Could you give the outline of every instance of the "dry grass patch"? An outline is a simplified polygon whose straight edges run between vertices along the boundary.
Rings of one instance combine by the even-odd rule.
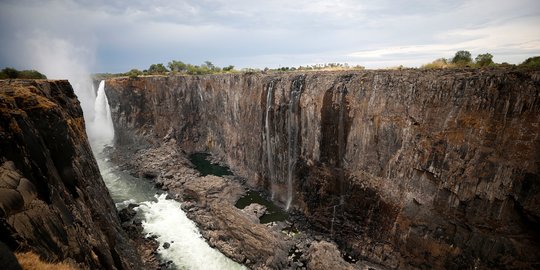
[[[22,253],[14,253],[21,266],[24,270],[76,270],[80,268],[71,263],[63,262],[54,263],[46,262],[42,261],[38,255],[32,252],[26,252]]]

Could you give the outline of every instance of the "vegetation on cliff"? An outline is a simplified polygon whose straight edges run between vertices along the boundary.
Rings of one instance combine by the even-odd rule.
[[[540,68],[540,56],[534,56],[536,57],[531,57],[525,60],[520,66],[524,67],[533,68]]]
[[[245,73],[264,72],[281,72],[304,71],[328,71],[351,70],[364,70],[366,67],[359,65],[350,65],[347,63],[331,63],[317,64],[294,67],[287,66],[276,68],[267,68],[262,69],[256,68],[243,68],[238,70],[232,65],[221,67],[214,65],[211,61],[206,61],[200,65],[194,65],[178,60],[171,60],[166,66],[162,63],[151,64],[147,70],[132,69],[124,73],[98,73],[93,76],[96,80],[99,80],[116,77],[126,77],[135,78],[140,76],[178,74],[189,75],[202,75],[228,73],[236,73],[241,72]],[[461,50],[455,53],[454,57],[450,58],[439,58],[427,64],[421,65],[421,69],[465,68],[484,68],[511,67],[516,66],[505,62],[496,64],[493,60],[493,55],[489,53],[478,54],[474,59],[469,51]],[[540,56],[529,58],[517,66],[519,67],[536,68],[540,68]],[[402,65],[398,66],[385,69],[402,69],[407,68]]]
[[[473,68],[496,67],[503,67],[516,66],[504,62],[502,63],[495,63],[493,60],[493,55],[490,53],[479,54],[473,61],[470,51],[461,50],[456,52],[453,58],[441,58],[437,59],[430,63],[421,66],[421,68],[426,69],[456,68],[462,68],[466,67]],[[519,67],[536,68],[540,68],[540,55],[535,57],[531,57],[527,59],[522,63],[518,65]]]
[[[139,76],[152,75],[182,74],[189,75],[200,75],[213,74],[237,72],[232,65],[227,66],[222,68],[213,64],[213,63],[209,61],[205,61],[203,64],[199,65],[188,64],[178,60],[173,60],[167,64],[167,67],[162,63],[153,64],[149,66],[149,68],[144,70],[134,69],[124,73],[104,73],[94,74],[94,79],[105,79],[115,77],[121,77],[126,76],[131,78],[135,78]]]
[[[22,70],[20,71],[16,69],[8,67],[6,67],[0,71],[0,79],[47,79],[47,77],[43,74],[35,70]]]

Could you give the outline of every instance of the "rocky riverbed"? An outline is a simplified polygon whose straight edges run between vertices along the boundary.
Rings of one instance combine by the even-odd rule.
[[[142,149],[117,148],[111,155],[114,163],[119,164],[122,169],[130,171],[134,176],[152,179],[157,187],[167,191],[169,197],[183,203],[182,207],[190,219],[196,222],[203,236],[211,246],[216,248],[230,258],[253,269],[364,269],[369,264],[356,260],[347,262],[335,243],[331,242],[329,235],[319,234],[310,229],[309,223],[298,213],[291,215],[289,220],[261,224],[259,219],[264,213],[265,207],[258,204],[252,204],[242,209],[235,207],[235,203],[246,193],[245,179],[232,175],[220,177],[212,175],[201,176],[189,159],[189,155],[179,147],[174,139],[168,137],[159,145]],[[216,158],[212,162],[220,163]],[[374,265],[369,266],[377,270]]]

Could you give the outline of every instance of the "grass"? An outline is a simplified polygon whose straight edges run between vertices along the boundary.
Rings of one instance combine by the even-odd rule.
[[[14,253],[21,266],[23,270],[75,270],[80,268],[71,263],[63,262],[54,263],[46,262],[42,261],[38,255],[32,252],[26,252],[22,253]]]

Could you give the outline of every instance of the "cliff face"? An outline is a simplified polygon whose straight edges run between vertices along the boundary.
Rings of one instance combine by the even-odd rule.
[[[66,81],[26,80],[0,80],[0,240],[8,244],[13,249],[30,250],[38,254],[46,261],[73,260],[84,268],[101,269],[128,269],[140,267],[140,260],[121,229],[114,205],[104,184],[86,136],[82,110],[70,84]]]
[[[162,138],[172,136],[186,151],[209,151],[226,161],[237,174],[246,178],[250,186],[267,189],[278,203],[300,209],[320,231],[326,231],[345,248],[358,256],[393,268],[416,267],[444,267],[449,268],[506,266],[511,267],[538,267],[540,262],[540,71],[500,70],[422,70],[219,75],[122,78],[108,80],[106,84],[118,145],[135,148],[159,143]]]

